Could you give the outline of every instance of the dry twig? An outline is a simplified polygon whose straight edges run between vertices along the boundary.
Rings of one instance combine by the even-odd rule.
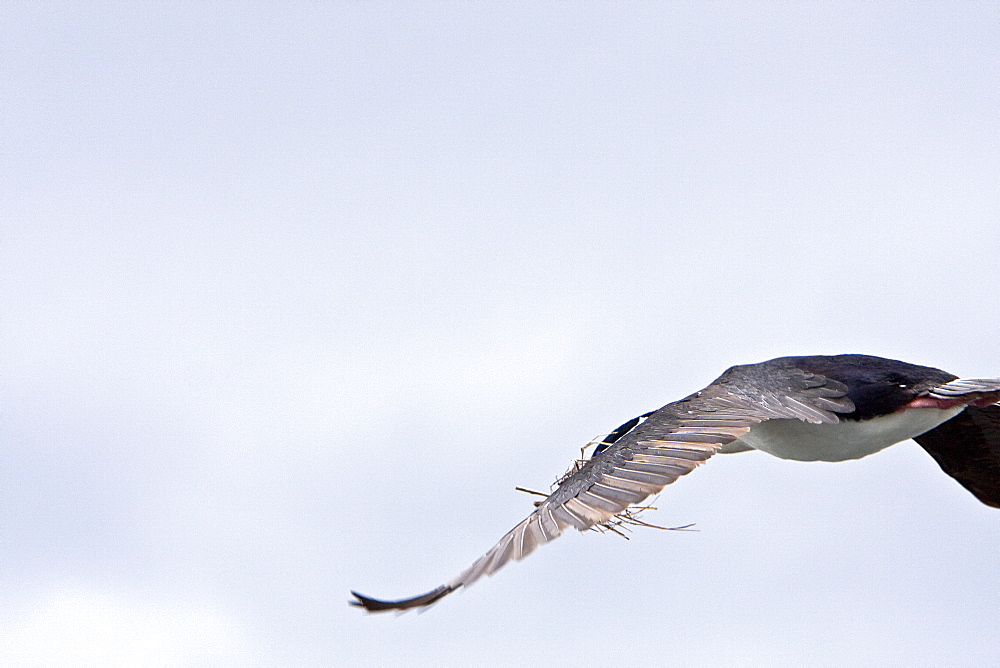
[[[631,528],[636,526],[671,531],[697,530],[692,528],[694,523],[676,527],[665,527],[649,523],[639,519],[640,514],[649,510],[656,510],[656,506],[646,505],[642,506],[634,505],[628,507],[605,522],[593,526],[589,530],[601,533],[611,532],[629,540],[625,532],[631,533]],[[555,482],[551,485],[549,494],[521,487],[514,487],[518,491],[547,498],[551,493],[557,489],[570,477],[579,471],[589,461],[585,456],[586,448],[599,445],[606,436],[601,436],[591,441],[581,448],[581,459],[574,460],[567,471]],[[535,501],[535,507],[540,506],[544,501]]]

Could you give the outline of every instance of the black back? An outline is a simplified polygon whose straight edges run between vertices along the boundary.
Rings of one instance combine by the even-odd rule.
[[[840,382],[848,387],[847,395],[855,404],[855,412],[840,415],[842,419],[861,420],[892,413],[901,409],[921,392],[958,378],[942,370],[869,355],[846,354],[833,356],[811,356],[778,358],[764,364],[790,365]]]

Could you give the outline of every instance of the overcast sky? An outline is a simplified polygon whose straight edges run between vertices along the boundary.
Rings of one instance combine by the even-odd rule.
[[[574,532],[422,614],[370,616],[347,606],[349,588],[387,599],[419,594],[457,575],[533,508],[517,485],[546,490],[593,436],[702,387],[729,366],[793,354],[870,353],[938,367],[962,376],[1000,377],[1000,3],[975,3],[251,3],[6,3],[0,9],[0,662],[7,664],[558,665],[995,665],[1000,645],[1000,512],[978,503],[911,441],[855,463],[803,464],[752,453],[719,457],[664,491],[649,522],[697,525],[698,532],[637,531],[630,540]]]

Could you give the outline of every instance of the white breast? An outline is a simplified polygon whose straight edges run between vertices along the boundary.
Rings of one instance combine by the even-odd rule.
[[[771,419],[756,425],[737,442],[726,448],[736,452],[740,445],[765,452],[781,458],[804,461],[840,461],[860,458],[877,452],[891,445],[919,435],[956,416],[966,406],[957,406],[949,409],[927,408],[914,408],[864,421],[842,420],[835,424],[813,424],[794,419]]]

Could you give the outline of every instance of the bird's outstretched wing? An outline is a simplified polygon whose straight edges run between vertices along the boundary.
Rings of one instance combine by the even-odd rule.
[[[947,400],[958,400],[971,403],[960,414],[929,431],[914,438],[937,462],[941,468],[985,504],[1000,509],[1000,405],[993,403],[1000,399],[1000,379],[958,379],[933,389],[928,393],[930,397]]]
[[[540,545],[556,539],[567,527],[584,531],[609,520],[689,472],[722,448],[748,432],[752,426],[768,419],[797,419],[813,423],[838,423],[837,413],[852,412],[855,406],[846,396],[847,387],[836,381],[794,368],[774,370],[764,377],[750,367],[733,367],[702,391],[662,407],[595,456],[568,478],[525,519],[505,535],[495,546],[454,579],[425,594],[413,598],[390,601],[374,599],[355,592],[353,604],[370,611],[405,610],[430,605],[450,593],[500,569],[510,561],[523,559]]]

